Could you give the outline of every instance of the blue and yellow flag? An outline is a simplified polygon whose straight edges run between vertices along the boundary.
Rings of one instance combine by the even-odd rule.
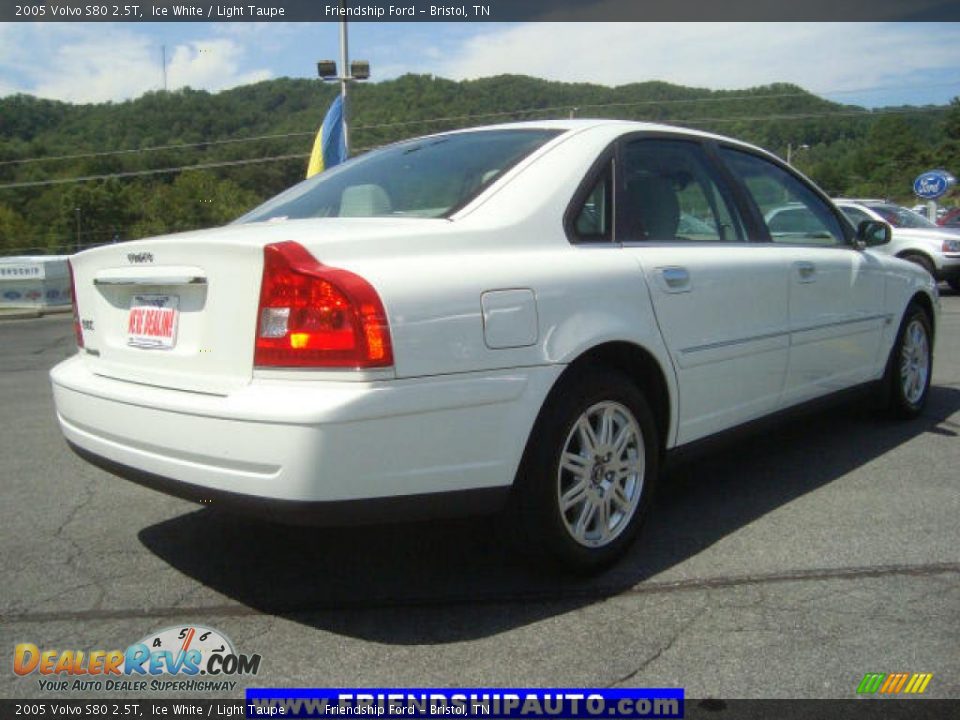
[[[308,166],[306,176],[308,178],[324,170],[342,162],[347,158],[346,146],[344,140],[342,120],[343,116],[343,97],[339,94],[332,103],[317,134],[313,147]]]

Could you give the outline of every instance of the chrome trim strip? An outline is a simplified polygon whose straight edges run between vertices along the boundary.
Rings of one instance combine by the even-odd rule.
[[[97,286],[127,286],[131,285],[144,286],[187,285],[206,285],[207,281],[206,277],[200,276],[157,276],[155,277],[121,277],[95,278],[93,282]]]
[[[878,314],[839,321],[804,327],[795,328],[791,329],[791,333],[805,332],[827,328],[840,326],[886,319],[888,316],[887,312],[882,314]]]
[[[681,349],[680,353],[694,353],[758,341],[828,328],[880,320],[889,321],[889,314],[878,314],[846,320],[803,327],[793,328],[788,331],[762,334],[745,338],[723,341]]]
[[[681,349],[679,353],[695,353],[752,342],[777,338],[790,335],[790,332],[776,332],[747,337],[733,340],[721,341],[713,343]]]

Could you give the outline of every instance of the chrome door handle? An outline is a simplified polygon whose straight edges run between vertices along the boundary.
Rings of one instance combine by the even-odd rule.
[[[798,262],[796,265],[797,271],[801,282],[813,282],[815,278],[816,268],[814,264],[809,262]]]
[[[690,277],[689,273],[685,268],[679,267],[667,267],[660,270],[662,276],[666,284],[670,290],[677,291],[689,288],[690,282]]]

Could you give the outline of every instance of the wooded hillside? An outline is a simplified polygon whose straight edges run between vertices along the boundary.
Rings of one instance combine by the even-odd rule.
[[[222,224],[302,178],[314,135],[337,88],[307,79],[277,79],[213,94],[201,91],[154,92],[124,103],[74,105],[19,95],[0,99],[0,254],[69,251],[81,246]],[[351,141],[356,152],[402,138],[464,126],[549,117],[608,117],[669,122],[746,139],[785,157],[791,145],[793,164],[833,195],[892,197],[912,204],[912,179],[924,170],[939,166],[960,174],[960,101],[941,107],[902,107],[873,110],[828,102],[793,85],[778,84],[737,91],[710,91],[651,81],[617,87],[553,82],[522,76],[505,76],[458,82],[427,76],[407,75],[391,81],[356,85],[353,96]]]

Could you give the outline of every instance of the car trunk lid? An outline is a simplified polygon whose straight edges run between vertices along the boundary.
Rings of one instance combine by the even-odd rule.
[[[224,395],[250,381],[253,374],[255,341],[265,245],[290,240],[301,242],[321,262],[352,266],[357,259],[419,251],[430,238],[441,237],[447,220],[335,219],[246,224],[101,247],[71,257],[86,360],[93,371],[102,376],[155,386]]]
[[[94,372],[103,376],[163,387],[223,394],[250,381],[252,370],[253,342],[262,259],[262,248],[252,244],[167,239],[112,246],[81,254],[72,258],[78,307],[87,361]]]

